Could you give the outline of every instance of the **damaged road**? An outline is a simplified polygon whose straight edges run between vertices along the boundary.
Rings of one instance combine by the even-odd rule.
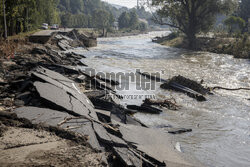
[[[65,132],[73,133],[83,137],[91,148],[98,153],[109,153],[101,156],[101,162],[103,166],[188,166],[202,166],[199,162],[178,152],[171,140],[171,134],[187,132],[191,130],[179,129],[174,129],[167,131],[149,128],[139,121],[133,118],[132,114],[139,112],[155,113],[159,114],[163,111],[154,106],[164,107],[175,110],[179,108],[173,101],[165,101],[161,102],[145,100],[143,105],[139,106],[128,105],[127,108],[119,104],[115,97],[120,97],[112,87],[121,83],[102,76],[90,76],[83,70],[79,70],[75,65],[87,66],[79,61],[84,57],[73,52],[63,52],[71,48],[82,46],[78,39],[76,42],[74,35],[79,36],[74,32],[69,32],[69,34],[58,34],[45,45],[38,45],[28,50],[28,54],[24,57],[20,56],[13,59],[11,63],[6,63],[8,66],[5,78],[1,79],[1,98],[9,108],[4,108],[8,113],[15,114],[18,120],[29,120],[31,125],[61,129]],[[159,78],[152,78],[156,80],[166,81]],[[36,59],[29,61],[34,56]],[[5,117],[0,115],[0,118]]]
[[[58,127],[77,133],[84,136],[88,136],[88,142],[96,151],[104,151],[111,150],[112,154],[116,155],[120,162],[127,166],[159,166],[166,165],[189,166],[194,166],[194,165],[177,152],[168,140],[169,136],[166,132],[144,127],[140,123],[135,124],[133,118],[127,115],[124,108],[117,106],[117,110],[112,106],[106,110],[96,110],[90,99],[84,94],[79,91],[78,84],[58,73],[42,67],[39,67],[31,72],[31,78],[34,94],[36,94],[37,100],[43,102],[38,106],[27,106],[15,109],[14,112],[20,118],[25,118],[36,124],[40,124]],[[120,119],[122,115],[127,118]],[[27,91],[25,87],[22,91]],[[108,159],[105,160],[108,164]],[[156,147],[158,149],[152,149]]]

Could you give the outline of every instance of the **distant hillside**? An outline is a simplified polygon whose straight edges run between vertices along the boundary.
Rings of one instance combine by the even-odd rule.
[[[106,2],[104,2],[100,0],[60,0],[58,6],[59,12],[60,10],[61,23],[63,26],[70,27],[80,28],[81,27],[94,27],[93,22],[94,22],[93,17],[95,11],[98,10],[104,10],[108,12],[116,21],[122,13],[125,12],[130,12],[131,10],[135,10],[139,18],[142,19],[147,20],[149,24],[153,24],[152,19],[151,21],[152,16],[150,12],[148,12],[142,7],[139,9],[135,9],[137,8],[130,9],[126,7],[114,4],[110,4]]]
[[[110,5],[118,9],[125,7],[123,6],[117,5],[115,4],[111,4],[110,2]]]

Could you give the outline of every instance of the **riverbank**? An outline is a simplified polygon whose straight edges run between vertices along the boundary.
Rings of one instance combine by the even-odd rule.
[[[196,51],[203,51],[220,54],[227,54],[232,55],[236,58],[250,59],[250,39],[249,35],[245,35],[239,38],[225,37],[219,37],[219,36],[211,38],[212,37],[198,37],[197,40],[197,44]],[[188,49],[188,42],[185,38],[184,36],[174,33],[172,33],[167,36],[163,37],[158,37],[153,40],[153,41],[162,45],[173,47],[180,48]]]
[[[117,101],[118,94],[112,88],[117,82],[100,76],[90,75],[84,70],[89,65],[82,62],[84,55],[74,52],[74,48],[81,45],[75,38],[74,40],[70,34],[57,34],[45,44],[36,44],[24,40],[22,44],[17,41],[9,41],[11,50],[4,47],[2,54],[0,63],[1,67],[0,75],[1,107],[1,132],[3,144],[0,150],[1,154],[5,154],[16,158],[20,158],[18,162],[11,162],[11,159],[6,160],[5,156],[1,156],[0,161],[6,163],[7,166],[12,164],[31,166],[37,163],[37,165],[46,165],[65,166],[64,158],[69,158],[71,154],[76,157],[72,163],[66,166],[87,165],[92,165],[86,162],[93,162],[92,166],[145,166],[152,166],[156,165],[165,166],[203,166],[191,157],[179,152],[180,146],[176,147],[176,144],[172,142],[170,133],[181,133],[181,130],[170,127],[169,133],[160,129],[156,129],[148,128],[139,121],[133,118],[130,114],[134,112],[123,107]],[[12,146],[8,148],[9,139],[9,135],[14,132]],[[68,141],[70,146],[75,144],[77,148],[72,150],[68,149]],[[61,152],[57,150],[66,150],[66,155],[61,158]],[[36,151],[43,153],[44,151],[45,157],[35,154]],[[47,155],[53,155],[53,161],[49,164],[50,160]],[[27,132],[27,138],[17,137]],[[22,142],[30,137],[31,139],[26,144]],[[43,135],[38,134],[37,130],[42,131]],[[57,164],[54,164],[58,159],[62,159]],[[81,157],[84,150],[86,156]],[[23,124],[24,119],[29,123]],[[18,153],[13,154],[16,148]],[[28,153],[22,155],[25,150]],[[25,163],[26,159],[31,161]],[[80,65],[80,69],[75,67]],[[44,138],[44,142],[39,139]],[[50,145],[48,149],[46,143]],[[47,134],[48,131],[51,135]]]

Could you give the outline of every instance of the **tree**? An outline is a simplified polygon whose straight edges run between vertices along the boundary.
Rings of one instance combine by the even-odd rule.
[[[234,7],[234,3],[230,0],[173,0],[152,0],[152,6],[157,6],[157,16],[153,19],[158,23],[172,27],[177,29],[185,34],[189,43],[189,49],[195,49],[196,45],[196,35],[201,32],[208,32],[213,25],[215,21],[216,16],[220,13],[228,13]]]
[[[119,28],[121,29],[126,28],[130,27],[129,26],[130,20],[130,16],[127,12],[123,12],[118,19]]]
[[[228,27],[229,33],[231,33],[235,31],[240,30],[242,33],[244,29],[246,23],[242,18],[234,16],[231,16],[227,18],[224,22],[227,27]]]
[[[3,0],[3,7],[2,5],[3,13],[4,27],[4,38],[7,39],[7,27],[6,18],[5,5],[5,0]]]
[[[138,15],[137,14],[135,10],[132,10],[129,14],[130,18],[129,23],[129,27],[132,29],[136,29],[139,23]]]
[[[148,27],[147,23],[143,22],[140,22],[138,26],[138,29],[143,32],[147,30],[148,28]]]
[[[111,20],[113,17],[109,15],[113,15],[112,14],[104,10],[97,9],[99,10],[95,10],[93,16],[94,23],[96,28],[102,29],[103,31],[103,36],[105,36],[106,29],[110,27],[113,23]]]

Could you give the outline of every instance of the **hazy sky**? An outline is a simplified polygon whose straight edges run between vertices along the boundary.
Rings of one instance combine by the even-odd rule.
[[[124,6],[131,8],[136,6],[137,4],[137,0],[103,0],[101,1],[106,1],[106,2],[119,5]]]

